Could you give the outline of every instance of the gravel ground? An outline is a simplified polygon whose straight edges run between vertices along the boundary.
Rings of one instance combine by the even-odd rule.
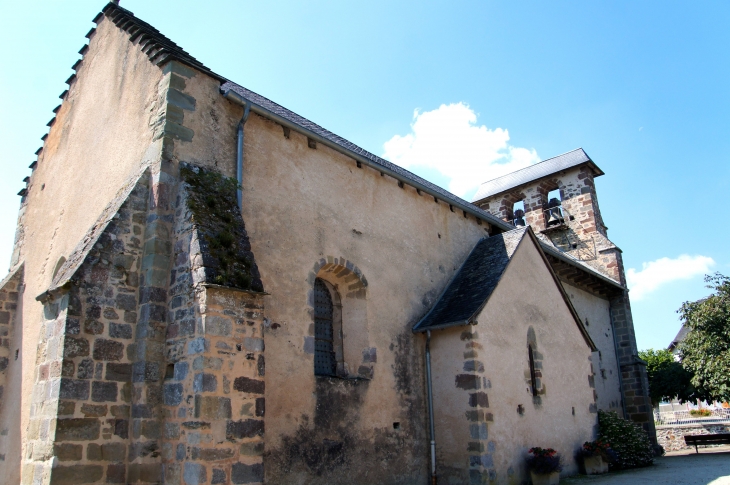
[[[655,460],[654,465],[649,467],[608,473],[603,475],[579,476],[561,479],[561,485],[610,485],[648,484],[687,485],[730,485],[730,446],[700,449],[700,453],[696,454],[694,450],[685,450],[668,454]]]

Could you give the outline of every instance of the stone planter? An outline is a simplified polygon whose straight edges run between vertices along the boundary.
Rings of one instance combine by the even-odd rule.
[[[560,472],[558,471],[548,474],[538,474],[531,471],[530,473],[532,482],[532,485],[558,485],[560,480]]]
[[[602,455],[594,455],[596,456],[584,457],[583,461],[585,469],[586,475],[601,474],[608,472],[608,463],[604,461]]]

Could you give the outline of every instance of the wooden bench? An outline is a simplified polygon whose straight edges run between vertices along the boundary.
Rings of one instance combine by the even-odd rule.
[[[685,443],[689,446],[695,445],[696,453],[699,453],[698,449],[698,445],[709,445],[730,444],[730,433],[721,433],[719,434],[686,435],[684,437]]]

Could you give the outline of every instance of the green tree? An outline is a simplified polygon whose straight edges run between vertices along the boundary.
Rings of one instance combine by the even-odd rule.
[[[693,302],[685,302],[678,311],[684,324],[690,330],[679,346],[679,353],[683,367],[693,374],[691,381],[703,400],[730,401],[730,278],[717,273],[705,277],[706,286],[715,292],[704,299]]]
[[[649,382],[649,391],[652,402],[656,407],[661,400],[671,400],[676,398],[683,402],[693,400],[697,398],[695,390],[691,383],[692,374],[683,367],[681,363],[675,360],[674,356],[670,351],[663,349],[657,350],[650,349],[639,352],[639,357],[647,363],[647,371]]]

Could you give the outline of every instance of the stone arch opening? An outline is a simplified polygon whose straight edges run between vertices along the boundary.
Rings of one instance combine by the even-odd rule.
[[[317,262],[310,274],[312,285],[312,294],[309,300],[312,308],[312,317],[316,318],[316,287],[327,289],[332,300],[332,350],[336,365],[333,375],[341,377],[372,377],[374,358],[370,356],[369,331],[367,313],[367,281],[357,266],[343,258],[327,257]]]

